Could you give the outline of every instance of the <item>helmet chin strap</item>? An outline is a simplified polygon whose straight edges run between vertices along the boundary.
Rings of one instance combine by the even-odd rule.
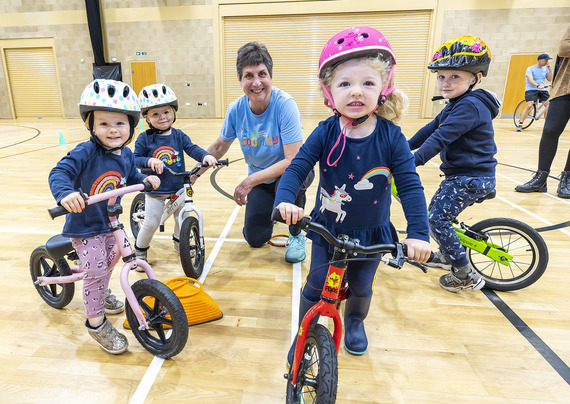
[[[330,166],[335,166],[342,156],[346,143],[346,134],[348,126],[356,127],[367,121],[372,115],[378,107],[384,104],[386,100],[386,96],[392,93],[396,89],[395,85],[389,86],[393,71],[394,65],[392,65],[389,72],[386,82],[380,94],[379,101],[369,114],[363,116],[354,120],[347,117],[338,111],[334,103],[333,98],[329,91],[322,82],[321,85],[326,97],[324,101],[325,106],[331,108],[336,116],[340,118],[341,117],[348,121],[343,127],[336,142],[331,149],[327,158],[327,164]],[[342,147],[338,157],[332,164],[330,161],[331,155],[340,143],[341,137],[343,141]]]

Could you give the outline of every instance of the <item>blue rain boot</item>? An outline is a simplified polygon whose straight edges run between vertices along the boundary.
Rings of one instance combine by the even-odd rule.
[[[300,325],[303,318],[309,309],[319,301],[311,301],[305,298],[301,292],[299,310],[299,320],[298,324]],[[298,333],[297,333],[290,349],[287,356],[287,364],[289,368],[293,360],[294,352]],[[317,322],[320,316],[317,314],[310,324],[311,326]]]
[[[344,316],[345,335],[344,340],[345,349],[350,353],[354,355],[363,355],[367,350],[368,343],[363,322],[367,316],[372,298],[372,294],[367,297],[361,297],[353,295],[349,295],[345,305]]]

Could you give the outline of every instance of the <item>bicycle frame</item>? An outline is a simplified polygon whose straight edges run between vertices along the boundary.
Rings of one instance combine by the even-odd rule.
[[[151,328],[145,317],[139,305],[128,280],[128,276],[131,270],[138,266],[142,267],[149,279],[157,280],[156,276],[148,263],[142,260],[137,259],[129,241],[127,234],[123,227],[118,220],[118,215],[121,209],[117,210],[114,206],[116,202],[117,197],[132,192],[145,190],[145,184],[138,184],[117,189],[100,194],[90,196],[86,201],[87,204],[93,204],[104,200],[108,200],[108,207],[113,207],[117,214],[109,217],[112,233],[115,236],[116,242],[111,253],[113,257],[110,267],[114,267],[122,257],[126,264],[122,267],[120,275],[120,284],[131,307],[139,323],[138,330],[146,330]],[[49,284],[64,283],[71,283],[83,279],[86,273],[78,268],[71,268],[73,275],[57,277],[38,277],[39,285],[44,286]],[[64,208],[59,207],[48,211],[53,218],[67,212]]]
[[[189,217],[192,211],[196,214],[199,224],[200,249],[204,247],[204,236],[203,231],[204,227],[203,220],[203,216],[200,210],[193,204],[193,191],[191,184],[185,183],[183,188],[182,188],[175,194],[179,196],[173,200],[172,197],[165,206],[160,222],[159,231],[164,232],[164,224],[168,218],[175,214],[176,210],[180,209],[178,216],[178,223],[182,224],[185,218]],[[178,203],[173,208],[173,206],[177,201]],[[182,201],[178,200],[183,197]],[[182,206],[180,206],[180,202],[182,202]]]
[[[468,226],[455,220],[452,225],[452,226],[458,237],[462,245],[486,256],[500,264],[508,267],[509,263],[515,257],[502,247],[489,242],[486,238],[470,230]],[[399,201],[399,199],[394,181],[392,181],[391,191],[393,196]],[[454,224],[460,224],[458,226]]]

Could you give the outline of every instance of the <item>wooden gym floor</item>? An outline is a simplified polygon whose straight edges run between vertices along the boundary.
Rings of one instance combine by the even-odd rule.
[[[62,230],[63,218],[51,221],[45,209],[55,206],[46,181],[49,171],[63,155],[88,135],[79,119],[20,119],[0,121],[0,148],[1,192],[0,257],[2,280],[0,287],[0,373],[0,402],[13,403],[253,403],[284,403],[286,358],[296,321],[298,292],[310,260],[292,266],[284,261],[284,248],[269,246],[252,250],[242,239],[243,212],[229,199],[216,191],[205,176],[195,185],[195,202],[204,214],[207,255],[205,291],[215,299],[225,315],[222,320],[190,328],[189,342],[181,354],[167,361],[158,360],[145,351],[128,330],[129,352],[115,357],[102,351],[86,333],[80,285],[76,285],[74,300],[61,311],[49,307],[38,295],[29,277],[29,257],[34,248]],[[570,227],[541,233],[549,246],[550,260],[546,274],[530,288],[496,295],[522,320],[514,326],[483,292],[452,294],[440,288],[437,280],[444,272],[434,269],[426,274],[408,265],[399,271],[380,265],[371,310],[365,324],[369,339],[369,351],[361,357],[350,356],[342,347],[339,356],[338,403],[566,403],[570,401],[570,272],[567,267],[570,242]],[[498,149],[497,198],[468,209],[460,218],[471,224],[486,218],[501,216],[519,219],[536,228],[567,221],[570,201],[556,198],[557,181],[550,178],[548,194],[516,194],[513,187],[528,180],[536,166],[542,121],[517,134],[511,120],[495,120]],[[165,233],[157,233],[148,255],[160,281],[183,275],[170,239],[172,221]],[[222,120],[178,120],[175,126],[187,132],[195,143],[206,148],[218,135]],[[219,186],[231,194],[234,187],[247,173],[236,141],[227,157],[236,161],[216,175]],[[429,200],[440,180],[438,165],[430,163],[419,170]],[[563,167],[570,144],[569,127],[561,139],[552,174],[558,176]],[[407,136],[413,135],[427,120],[407,119],[402,126]],[[400,231],[406,228],[400,208],[393,203],[393,222]],[[123,299],[117,274],[110,280],[113,292]],[[305,120],[304,133],[307,137],[317,122]],[[109,317],[119,329],[125,314]],[[316,181],[309,192],[308,208],[313,206]],[[285,225],[278,225],[274,233],[286,233]],[[126,196],[123,206],[128,207],[133,195]],[[130,274],[133,281],[143,276],[138,273]],[[127,213],[121,218],[129,229]]]

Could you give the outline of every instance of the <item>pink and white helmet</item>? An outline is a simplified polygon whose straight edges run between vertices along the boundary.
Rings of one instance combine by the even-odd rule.
[[[159,83],[146,86],[139,92],[139,104],[143,117],[147,114],[150,109],[169,105],[173,107],[176,112],[178,109],[178,101],[176,96],[172,89],[162,83]]]
[[[391,58],[392,64],[396,64],[395,57],[389,43],[382,33],[373,28],[364,26],[358,26],[345,29],[331,37],[322,50],[319,61],[319,78],[322,78],[323,69],[330,64],[337,64],[347,60],[380,53]]]
[[[140,118],[140,112],[137,97],[135,92],[128,84],[118,81],[101,79],[97,79],[86,86],[81,96],[79,104],[81,118],[85,121],[89,113],[93,111],[106,111],[122,113],[126,114],[130,119],[132,127],[136,126]]]

